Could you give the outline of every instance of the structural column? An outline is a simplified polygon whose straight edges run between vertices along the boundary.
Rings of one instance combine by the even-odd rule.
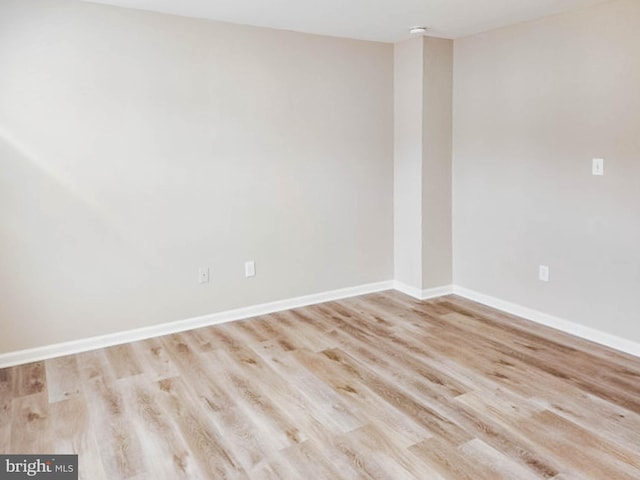
[[[394,254],[395,278],[400,288],[417,297],[427,296],[436,289],[449,286],[452,282],[451,227],[452,223],[451,178],[452,144],[452,89],[453,41],[428,37],[418,37],[396,44],[394,50]]]

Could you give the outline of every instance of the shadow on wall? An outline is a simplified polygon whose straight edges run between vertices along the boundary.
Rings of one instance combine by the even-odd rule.
[[[59,173],[46,170],[45,162],[0,126],[0,328],[3,333],[0,337],[0,353],[16,350],[35,343],[47,344],[113,330],[106,324],[108,320],[100,310],[114,312],[114,305],[126,305],[121,312],[139,312],[149,308],[142,299],[152,294],[153,286],[147,282],[162,270],[162,264],[142,245],[137,244],[117,224],[117,219],[100,207],[99,203],[83,197]]]

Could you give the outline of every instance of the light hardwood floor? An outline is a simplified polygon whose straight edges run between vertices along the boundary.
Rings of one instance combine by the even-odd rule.
[[[640,476],[640,360],[516,318],[454,296],[420,302],[396,292],[383,292],[32,364],[0,370],[0,453],[79,453],[80,477],[88,480],[143,479],[393,479],[471,479],[639,480]]]

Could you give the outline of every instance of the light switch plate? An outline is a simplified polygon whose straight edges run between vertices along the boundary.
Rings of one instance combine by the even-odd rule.
[[[604,159],[600,158],[593,158],[592,165],[592,174],[597,176],[601,176],[604,175]]]

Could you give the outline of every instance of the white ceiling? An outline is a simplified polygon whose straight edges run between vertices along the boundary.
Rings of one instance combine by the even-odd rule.
[[[89,0],[95,3],[101,3],[188,16],[206,18],[236,23],[334,36],[389,42],[395,42],[409,37],[408,28],[415,25],[429,26],[429,35],[448,38],[457,38],[520,22],[600,3],[606,0],[268,0]]]

